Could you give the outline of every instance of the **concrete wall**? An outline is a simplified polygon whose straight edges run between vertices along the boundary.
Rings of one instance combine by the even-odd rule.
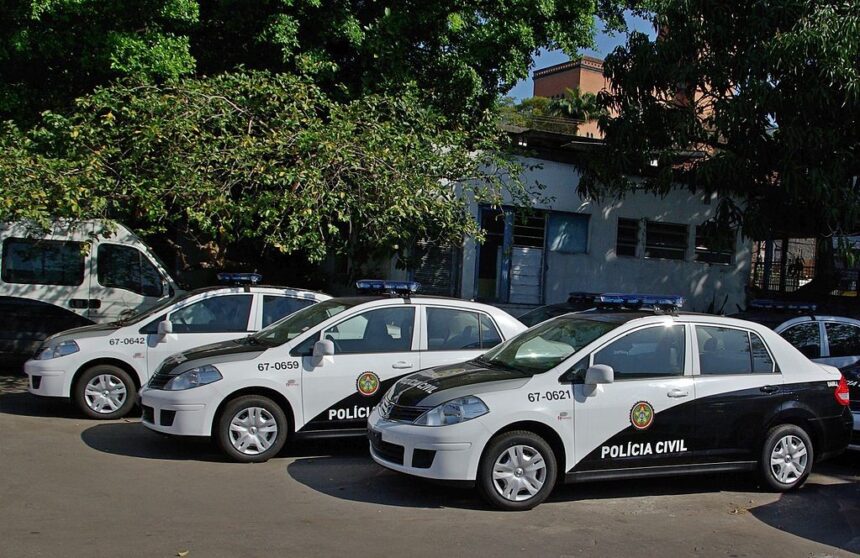
[[[695,227],[710,218],[716,208],[716,200],[705,200],[703,195],[679,189],[664,198],[642,193],[631,194],[621,201],[609,201],[599,204],[582,199],[576,192],[579,176],[572,165],[535,159],[522,159],[525,165],[538,165],[542,167],[527,171],[526,184],[532,184],[536,181],[547,186],[542,195],[554,198],[547,204],[533,199],[535,208],[586,214],[590,215],[587,254],[564,254],[547,251],[544,278],[544,298],[546,304],[563,302],[571,291],[604,292],[616,291],[683,295],[687,300],[686,310],[705,311],[713,300],[718,311],[727,297],[724,311],[731,314],[744,304],[744,294],[750,268],[750,243],[739,238],[731,265],[711,264],[694,261]],[[640,248],[637,257],[617,256],[615,252],[618,217],[633,219],[643,219],[689,225],[686,261],[643,258],[644,226],[640,235]],[[464,245],[461,297],[475,298],[476,243],[468,238]],[[472,213],[477,219],[479,208],[473,204]]]

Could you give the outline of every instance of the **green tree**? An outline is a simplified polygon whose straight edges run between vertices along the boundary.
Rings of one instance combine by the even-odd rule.
[[[552,115],[584,121],[596,118],[600,116],[601,110],[597,102],[597,97],[591,93],[583,93],[578,89],[566,88],[564,95],[559,99],[553,99],[548,108],[548,113]]]
[[[855,229],[860,215],[857,180],[860,168],[860,14],[854,1],[769,0],[751,3],[716,3],[704,0],[655,0],[640,4],[661,30],[656,41],[638,32],[606,58],[604,67],[613,89],[599,98],[607,114],[600,118],[605,137],[605,150],[584,163],[583,189],[594,196],[622,194],[635,186],[628,176],[645,175],[647,188],[664,193],[674,182],[721,196],[719,223],[741,226],[751,236],[806,236]]]
[[[527,0],[449,0],[433,2],[422,0],[259,0],[252,2],[233,0],[0,0],[0,117],[30,122],[41,110],[66,108],[76,97],[119,77],[133,75],[157,81],[184,75],[215,75],[242,67],[311,75],[316,83],[341,99],[356,99],[368,93],[399,93],[405,86],[416,85],[423,99],[445,114],[472,123],[480,121],[499,95],[526,76],[534,54],[541,48],[560,48],[571,54],[591,44],[596,11],[617,24],[617,0],[553,0],[538,2]]]
[[[396,253],[408,258],[409,248],[419,240],[460,243],[464,235],[482,236],[463,199],[472,198],[497,205],[506,189],[518,200],[527,193],[518,179],[518,167],[498,153],[500,139],[490,125],[465,132],[452,126],[411,92],[396,96],[368,95],[357,101],[336,102],[306,79],[257,71],[181,80],[168,85],[128,82],[104,88],[78,100],[72,115],[46,113],[38,125],[26,131],[9,122],[0,137],[0,221],[26,219],[45,224],[59,216],[76,219],[106,217],[127,222],[145,235],[176,227],[186,236],[212,240],[221,246],[249,238],[281,252],[304,255],[310,262],[319,262],[331,253],[346,254],[357,264]]]

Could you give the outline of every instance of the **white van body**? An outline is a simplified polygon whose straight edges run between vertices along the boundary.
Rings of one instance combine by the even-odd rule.
[[[142,311],[177,294],[179,288],[150,248],[125,226],[98,220],[76,222],[56,221],[47,233],[32,224],[21,222],[0,224],[0,310],[4,318],[0,327],[0,359],[21,361],[32,354],[47,335],[73,327],[115,321],[125,314]]]

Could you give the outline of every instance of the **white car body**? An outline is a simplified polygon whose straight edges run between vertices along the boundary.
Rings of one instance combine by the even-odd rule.
[[[365,433],[366,418],[387,387],[397,379],[424,367],[459,362],[481,355],[488,347],[458,348],[468,341],[463,335],[470,335],[489,346],[492,334],[487,324],[504,340],[526,329],[524,325],[499,308],[468,301],[414,295],[410,297],[392,296],[373,296],[337,298],[295,314],[282,324],[311,312],[334,312],[328,308],[347,308],[302,330],[300,334],[278,345],[250,344],[243,348],[215,345],[178,355],[168,360],[141,394],[145,426],[158,432],[187,436],[211,436],[224,405],[241,394],[263,395],[281,406],[288,420],[290,431],[303,437]],[[179,391],[162,390],[170,379],[204,366],[214,366],[223,378],[213,383]],[[324,335],[336,348],[333,355],[316,357],[309,352]],[[254,337],[266,335],[266,329]]]
[[[772,330],[758,324],[724,317],[689,314],[672,315],[636,314],[627,318],[615,313],[619,325],[568,354],[567,358],[544,372],[531,375],[480,361],[422,371],[396,383],[370,415],[368,423],[372,459],[386,468],[429,479],[475,483],[488,445],[506,432],[529,431],[545,439],[555,453],[559,478],[573,481],[688,473],[696,471],[752,470],[757,464],[762,435],[781,420],[823,420],[818,456],[843,450],[851,429],[846,407],[835,402],[833,393],[841,377],[836,369],[812,363]],[[672,374],[630,375],[620,380],[618,370],[610,383],[586,384],[582,379],[600,353],[617,360],[616,368],[635,368],[661,345],[637,345],[632,339],[672,327],[679,344],[665,349],[678,366]],[[747,366],[767,372],[747,373],[701,374],[700,354],[711,356],[706,337],[715,331],[749,340]],[[452,401],[475,397],[482,401],[489,411],[458,423],[436,426],[417,425],[422,417]],[[532,328],[481,358],[492,360],[497,353],[559,320],[610,319],[597,311],[555,318]],[[644,402],[653,421],[640,430],[633,421],[634,409]],[[556,343],[539,338],[527,350],[546,355],[557,353]],[[583,374],[575,381],[566,375],[575,371]],[[765,353],[752,335],[764,341]]]
[[[164,359],[175,353],[215,342],[241,338],[259,330],[265,325],[308,305],[332,298],[327,295],[311,291],[265,286],[234,286],[206,288],[187,293],[123,322],[86,326],[58,333],[45,340],[37,356],[25,362],[25,372],[29,378],[29,390],[33,395],[67,398],[74,396],[74,389],[81,375],[96,366],[109,365],[125,371],[133,380],[136,388],[145,384]],[[50,359],[38,358],[46,349],[71,342],[77,346],[77,351]],[[159,332],[159,322],[172,321],[172,333]],[[236,314],[223,319],[217,315],[218,310],[236,308]],[[115,419],[114,410],[109,404],[103,414]]]

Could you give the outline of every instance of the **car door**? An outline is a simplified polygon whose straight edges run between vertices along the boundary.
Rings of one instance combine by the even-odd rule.
[[[370,309],[347,317],[322,331],[320,337],[333,341],[335,354],[318,362],[311,356],[303,356],[302,390],[303,412],[306,423],[302,431],[320,431],[365,428],[370,411],[379,401],[385,392],[399,377],[418,370],[419,356],[416,332],[420,323],[416,306],[412,304],[399,304]]]
[[[783,378],[762,338],[755,332],[741,328],[701,324],[696,324],[693,330],[697,347],[696,404],[696,421],[695,444],[699,461],[706,463],[719,463],[757,460],[761,433],[766,431],[768,421],[791,395],[785,388]]]
[[[421,344],[420,369],[467,361],[476,357],[500,343],[502,339],[497,327],[489,315],[482,312],[468,309],[426,305],[421,308],[426,326],[421,330],[425,333]]]
[[[196,298],[151,321],[141,330],[146,336],[146,355],[148,375],[151,375],[161,362],[170,355],[204,345],[246,336],[252,327],[251,320],[254,295],[247,293],[227,293],[214,295],[204,295],[200,298]],[[158,323],[166,318],[172,325],[173,332],[162,336],[158,334]]]
[[[105,242],[97,244],[94,264],[95,270],[94,279],[91,284],[89,318],[100,322],[117,320],[129,313],[145,310],[169,295],[165,279],[145,254],[135,247]]]
[[[685,325],[670,323],[666,325],[647,326],[627,332],[590,354],[590,364],[610,365],[614,372],[614,381],[608,384],[590,385],[582,383],[574,383],[574,442],[577,464],[573,471],[602,471],[682,464],[690,461],[694,449],[692,443],[695,395],[689,352],[689,333]]]

